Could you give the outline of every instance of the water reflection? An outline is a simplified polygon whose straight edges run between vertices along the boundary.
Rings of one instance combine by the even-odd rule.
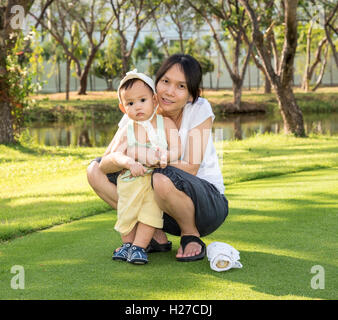
[[[260,134],[267,133],[280,133],[284,131],[284,127],[282,119],[274,117],[270,117],[265,115],[240,115],[229,117],[221,121],[216,120],[213,127],[213,131],[217,132],[217,136],[223,137],[223,140],[244,139],[260,133]],[[334,135],[338,134],[338,114],[313,114],[304,116],[304,126],[307,134],[313,133],[320,134]]]
[[[117,124],[103,124],[96,122],[86,123],[85,122],[70,124],[58,123],[47,126],[41,126],[35,125],[28,129],[33,141],[41,145],[52,146],[75,146],[98,147],[108,146],[117,129]],[[231,140],[236,139],[241,140],[257,134],[266,132],[275,133],[283,132],[283,121],[279,118],[260,114],[258,115],[241,115],[228,117],[224,119],[216,119],[213,128],[214,140]],[[305,129],[307,134],[312,133],[334,135],[338,134],[338,113],[332,114],[313,114],[304,116],[304,121]]]

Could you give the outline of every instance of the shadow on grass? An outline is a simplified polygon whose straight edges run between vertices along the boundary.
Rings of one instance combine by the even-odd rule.
[[[133,299],[155,300],[160,299],[263,299],[269,295],[276,299],[287,298],[290,294],[299,298],[335,299],[336,278],[334,278],[336,267],[316,259],[307,260],[283,255],[250,250],[241,250],[241,258],[243,268],[220,273],[211,270],[207,259],[192,263],[180,263],[175,261],[175,254],[178,247],[178,238],[173,238],[174,250],[170,252],[149,255],[150,264],[143,266],[137,266],[122,262],[115,262],[110,259],[113,248],[121,242],[117,233],[112,232],[113,218],[107,215],[93,217],[71,224],[36,233],[15,241],[10,245],[1,246],[0,298],[5,299]],[[13,264],[24,266],[26,274],[26,290],[10,290],[9,285],[12,275],[9,271]],[[326,269],[325,290],[315,290],[311,288],[311,280],[314,275],[309,272],[314,265],[321,265]],[[217,232],[217,237],[222,237],[222,232]],[[204,240],[210,242],[207,236]],[[247,291],[242,293],[243,287]],[[3,286],[8,283],[7,289]]]
[[[240,251],[243,269],[236,269],[221,273],[217,273],[211,270],[207,259],[191,263],[179,263],[175,261],[175,255],[179,245],[179,237],[169,237],[173,242],[173,252],[150,255],[150,263],[144,267],[110,261],[112,252],[121,242],[119,235],[113,231],[114,222],[116,215],[110,213],[87,218],[70,224],[35,233],[0,246],[0,283],[8,284],[6,288],[0,286],[0,298],[45,299],[260,299],[279,298],[287,299],[290,295],[299,298],[326,299],[335,299],[338,285],[336,276],[336,249],[337,211],[335,206],[328,206],[327,202],[332,203],[335,191],[330,186],[334,184],[333,168],[316,173],[316,178],[310,173],[260,181],[234,186],[228,190],[227,196],[230,204],[230,214],[223,224],[217,231],[203,239],[207,245],[214,241],[222,241],[230,244]],[[11,277],[10,267],[15,264],[24,266],[27,273],[27,288],[22,292],[8,289]],[[325,290],[311,288],[311,279],[316,275],[311,273],[311,268],[316,265],[321,265],[325,270]],[[296,182],[301,181],[303,184],[299,198],[296,189]]]
[[[65,193],[38,194],[7,198],[0,199],[0,206],[2,209],[0,215],[0,242],[14,239],[33,232],[46,229],[58,225],[75,221],[87,217],[108,212],[114,210],[102,201],[98,199],[83,201],[79,202],[78,197],[86,197],[92,195],[88,192]],[[27,203],[16,204],[15,201],[27,201]]]
[[[233,269],[228,272],[213,274],[219,281],[226,279],[231,281],[250,285],[251,290],[274,296],[277,298],[292,295],[305,298],[326,299],[332,299],[336,298],[334,293],[337,282],[334,277],[336,267],[326,263],[323,264],[320,260],[307,260],[286,256],[260,252],[246,251],[241,251],[241,261],[244,267],[241,270]],[[326,286],[325,290],[316,290],[311,287],[311,279],[316,275],[311,273],[311,268],[316,265],[320,265],[324,267],[326,275],[325,282]]]

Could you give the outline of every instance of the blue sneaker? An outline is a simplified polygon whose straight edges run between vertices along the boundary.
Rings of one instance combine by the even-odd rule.
[[[145,249],[134,245],[132,245],[129,249],[127,261],[133,264],[144,264],[148,263],[148,257]]]
[[[119,250],[115,251],[113,254],[112,258],[113,260],[122,261],[127,261],[128,255],[128,251],[130,248],[132,244],[130,243],[124,243]]]

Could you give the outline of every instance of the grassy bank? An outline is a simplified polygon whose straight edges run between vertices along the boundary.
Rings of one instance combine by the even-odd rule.
[[[0,208],[0,241],[11,239],[38,230],[62,223],[69,222],[87,216],[108,211],[109,207],[100,200],[89,187],[86,178],[86,168],[90,160],[104,153],[104,148],[77,148],[41,147],[26,145],[5,146],[0,144]],[[223,176],[226,187],[235,183],[298,172],[338,166],[338,137],[312,137],[304,139],[289,137],[281,135],[263,135],[241,141],[226,141],[217,143],[217,151],[220,156]]]
[[[73,121],[87,119],[94,119],[101,122],[112,123],[116,122],[121,117],[121,113],[118,108],[118,100],[115,92],[90,92],[85,96],[79,96],[73,92],[69,101],[64,100],[64,94],[43,94],[32,97],[32,107],[25,111],[25,118],[27,122],[32,121],[48,122],[59,121]],[[314,92],[304,93],[296,89],[295,93],[298,104],[304,113],[321,113],[338,112],[338,90],[335,88],[328,88]],[[243,92],[242,101],[246,108],[253,111],[258,110],[271,113],[278,112],[278,104],[274,94],[266,94],[252,90]],[[220,115],[227,111],[227,106],[231,105],[233,96],[232,91],[227,90],[211,91],[203,91],[203,96],[209,100],[213,107],[215,114]]]
[[[0,299],[167,299],[171,300],[178,299],[336,299],[338,282],[335,274],[338,266],[336,233],[337,227],[337,186],[338,174],[336,157],[338,142],[335,138],[315,137],[301,140],[279,136],[264,136],[245,142],[231,142],[225,146],[223,169],[227,189],[226,194],[230,204],[230,213],[224,224],[215,232],[203,239],[207,245],[214,241],[222,241],[230,244],[240,251],[242,268],[220,273],[211,271],[207,259],[193,263],[175,263],[175,255],[179,245],[179,237],[169,237],[173,244],[173,252],[149,255],[150,263],[142,267],[111,261],[111,251],[120,244],[119,235],[112,230],[117,217],[111,211],[54,227],[0,244]],[[5,218],[8,226],[13,225],[13,232],[20,224],[23,230],[32,222],[31,228],[41,225],[71,221],[75,214],[85,216],[109,210],[86,186],[84,171],[86,164],[99,150],[88,149],[8,147],[0,146],[1,164],[0,178],[1,196],[1,235],[6,234]],[[25,290],[13,290],[10,286],[13,275],[10,271],[13,265],[23,266],[25,271]],[[311,267],[321,265],[325,271],[325,290],[315,290],[311,286]],[[260,171],[276,173],[279,167],[281,175],[262,178]],[[286,155],[292,157],[292,161],[286,161]]]

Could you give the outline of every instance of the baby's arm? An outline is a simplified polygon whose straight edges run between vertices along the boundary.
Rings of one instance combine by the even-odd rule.
[[[116,166],[122,169],[129,169],[134,177],[135,176],[143,175],[147,170],[141,164],[131,157],[127,155],[127,130],[126,126],[121,130],[119,130],[113,139],[113,142],[111,146],[110,153],[105,156],[105,161],[103,164],[101,160],[100,166],[102,170],[106,173],[104,169],[105,167],[105,162],[110,161],[112,163]]]
[[[174,122],[169,118],[164,117],[164,122],[166,134],[167,139],[168,147],[166,158],[165,159],[163,154],[162,153],[161,159],[161,163],[165,161],[165,160],[170,163],[176,162],[176,161],[180,159],[181,155],[181,142],[178,130]]]

